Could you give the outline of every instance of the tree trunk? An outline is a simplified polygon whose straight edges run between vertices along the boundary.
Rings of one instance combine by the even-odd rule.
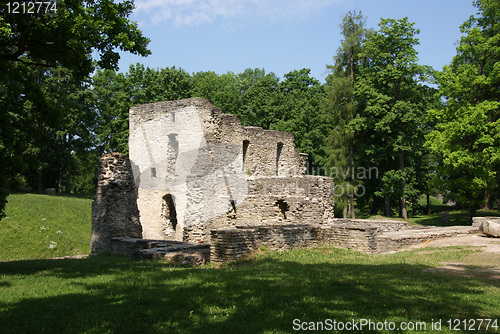
[[[58,194],[62,192],[63,176],[63,165],[61,165],[59,169],[59,172],[56,187],[56,191]]]
[[[36,172],[36,176],[35,174],[36,180],[36,193],[41,194],[43,190],[42,187],[42,173],[40,169],[37,169]]]
[[[406,186],[406,182],[404,176],[405,167],[404,162],[404,151],[400,149],[399,153],[399,157],[400,171],[401,171],[403,175],[402,186],[402,196],[400,197],[400,201],[401,213],[400,217],[404,219],[407,219],[407,215],[406,200],[405,196]]]
[[[68,194],[70,194],[71,180],[71,174],[69,168],[66,171],[65,193]]]
[[[352,90],[351,99],[350,118],[351,123],[354,117],[352,109],[352,105],[354,104],[354,68],[353,70],[354,64],[354,51],[351,46],[350,53],[350,68],[351,74],[350,72]],[[349,133],[349,158],[351,167],[354,171],[354,132]],[[354,188],[349,199],[349,208],[351,219],[355,219],[354,193]]]
[[[352,194],[349,198],[349,209],[351,214],[351,218],[354,219],[355,219],[354,201],[354,195]]]
[[[432,214],[430,203],[430,194],[428,193],[426,193],[426,199],[427,209],[427,213],[428,215]]]
[[[390,196],[391,195],[387,194],[385,196],[385,216],[387,217],[391,217],[391,211]]]
[[[484,205],[483,205],[482,209],[488,210],[492,210],[493,208],[493,198],[494,188],[492,187],[488,189],[487,188],[485,196],[486,200]]]
[[[348,218],[348,210],[347,205],[344,205],[343,210],[343,218]]]
[[[65,193],[69,194],[71,191],[71,171],[70,173],[71,165],[71,151],[73,136],[72,134],[68,134],[67,137],[67,142],[66,163],[66,170],[65,172],[66,176],[65,189]]]
[[[472,222],[472,218],[476,216],[477,206],[474,204],[469,204],[469,216],[470,222]]]

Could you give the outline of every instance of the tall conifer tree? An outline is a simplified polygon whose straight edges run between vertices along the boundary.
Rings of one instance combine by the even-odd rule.
[[[354,146],[355,132],[349,124],[353,121],[356,113],[356,104],[354,98],[354,87],[360,61],[358,55],[361,51],[366,32],[365,25],[365,19],[362,14],[350,11],[343,18],[340,26],[343,39],[335,57],[335,65],[327,65],[332,73],[328,77],[327,96],[324,101],[325,112],[330,116],[333,127],[327,141],[329,149],[327,165],[328,169],[337,171],[333,175],[337,180],[337,198],[344,207],[344,217],[350,216],[355,219],[353,188],[356,182],[352,178],[352,171],[355,167]]]

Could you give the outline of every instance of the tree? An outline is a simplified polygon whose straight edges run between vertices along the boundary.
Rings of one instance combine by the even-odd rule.
[[[206,99],[226,113],[237,114],[239,109],[238,77],[234,73],[230,72],[225,74],[219,75],[211,71],[199,72],[194,74],[193,77],[194,86],[192,96],[195,97],[202,97]]]
[[[238,75],[239,85],[239,109],[237,114],[240,118],[243,125],[248,126],[259,126],[268,130],[277,120],[277,112],[279,108],[281,100],[281,95],[279,91],[279,78],[273,73],[266,73],[264,69],[247,69]]]
[[[440,88],[439,94],[445,99],[444,108],[429,110],[429,117],[435,124],[435,128],[427,137],[426,145],[439,159],[438,171],[443,186],[442,190],[451,192],[459,202],[466,203],[469,207],[469,217],[475,216],[478,205],[485,204],[489,208],[498,180],[498,168],[500,156],[500,47],[500,3],[495,0],[481,0],[473,2],[478,11],[477,17],[473,16],[462,25],[460,30],[464,34],[457,49],[457,54],[450,65],[444,67],[437,77]]]
[[[149,40],[143,36],[136,23],[131,22],[128,18],[134,7],[133,1],[124,1],[116,4],[113,0],[57,0],[49,10],[36,10],[34,14],[23,13],[23,14],[8,12],[7,6],[1,5],[0,10],[2,19],[0,23],[0,62],[18,62],[24,64],[45,67],[62,66],[73,70],[82,77],[87,76],[93,69],[92,51],[99,53],[99,66],[106,68],[117,68],[119,57],[117,49],[145,56],[151,53],[147,48]]]
[[[96,148],[100,151],[100,155],[111,152],[119,152],[124,153],[128,152],[128,111],[131,105],[131,94],[128,81],[125,75],[108,69],[104,70],[98,69],[92,78],[92,90],[96,111],[98,118],[96,132]]]
[[[379,31],[369,34],[363,46],[363,65],[360,70],[359,78],[355,84],[356,98],[361,107],[357,116],[351,123],[358,136],[357,146],[360,157],[365,166],[378,166],[380,170],[381,180],[368,180],[374,183],[375,194],[385,198],[385,215],[391,216],[390,203],[391,196],[397,197],[400,205],[400,216],[407,219],[407,203],[409,195],[415,197],[419,193],[417,175],[414,166],[421,162],[425,131],[425,113],[429,100],[429,88],[420,84],[426,80],[426,76],[431,70],[427,67],[418,65],[415,47],[419,42],[415,36],[420,32],[405,18],[399,20],[389,19],[381,19]]]
[[[78,80],[67,68],[59,67],[47,70],[41,81],[47,103],[47,109],[51,108],[51,115],[57,115],[57,120],[54,125],[45,127],[45,132],[49,137],[47,144],[40,149],[39,159],[46,165],[45,169],[53,172],[53,179],[49,183],[54,184],[58,192],[64,191],[70,194],[72,187],[72,179],[75,168],[75,157],[94,148],[95,142],[93,136],[96,128],[97,116],[94,108],[94,103],[90,89],[90,80]],[[41,169],[36,169],[37,185],[41,183]],[[36,190],[41,191],[38,185]]]
[[[0,10],[0,70],[3,74],[0,78],[0,108],[8,111],[0,115],[0,217],[4,216],[4,210],[9,188],[16,174],[24,173],[32,167],[42,168],[45,161],[38,156],[50,136],[44,132],[46,128],[57,129],[61,120],[52,107],[55,100],[44,92],[45,78],[50,78],[51,74],[47,69],[67,68],[75,79],[84,80],[93,69],[92,53],[99,53],[98,62],[103,68],[116,68],[119,57],[116,48],[145,56],[151,53],[147,48],[149,41],[128,18],[133,8],[133,1],[124,1],[119,3],[109,0],[92,1],[61,0],[53,3],[58,8],[53,11],[42,11],[32,14],[9,13],[7,6],[1,5]]]
[[[280,107],[275,110],[274,116],[275,120],[270,126],[271,129],[276,130],[290,132],[294,135],[297,149],[301,152],[309,154],[310,172],[315,173],[325,164],[325,148],[324,139],[329,130],[325,118],[320,109],[320,104],[325,95],[324,87],[314,78],[310,76],[310,69],[303,69],[299,70],[295,70],[285,74],[285,80],[279,83],[279,92],[281,101],[276,104]]]
[[[355,133],[349,125],[354,119],[357,109],[354,97],[354,84],[359,72],[360,61],[359,54],[362,50],[362,46],[366,31],[364,27],[365,19],[361,13],[348,12],[344,17],[340,25],[343,39],[337,53],[334,66],[328,65],[328,69],[332,72],[327,78],[327,84],[326,89],[327,95],[323,102],[323,109],[330,119],[333,127],[327,139],[328,149],[327,169],[332,170],[334,167],[337,172],[333,174],[337,181],[337,189],[341,189],[337,195],[337,199],[344,208],[344,219],[350,214],[355,219],[353,187],[356,184],[349,171],[355,168],[354,153],[354,141]]]
[[[180,68],[176,69],[175,67],[159,69],[145,68],[144,65],[137,63],[135,66],[131,65],[128,72],[126,73],[127,87],[130,95],[129,98],[131,106],[139,104],[182,99],[191,97],[194,87],[192,78],[187,72]]]

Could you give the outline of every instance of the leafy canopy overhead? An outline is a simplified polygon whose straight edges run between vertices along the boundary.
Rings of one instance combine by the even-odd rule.
[[[143,36],[135,22],[131,22],[128,18],[134,7],[133,1],[125,1],[115,4],[113,0],[60,0],[56,2],[57,8],[56,12],[42,10],[38,13],[31,14],[25,13],[9,13],[5,0],[1,0],[0,11],[0,61],[12,61],[50,67],[61,66],[75,70],[77,74],[88,75],[92,70],[92,52],[96,51],[99,55],[99,67],[116,69],[119,58],[118,49],[147,57],[151,52],[146,48],[150,40]]]

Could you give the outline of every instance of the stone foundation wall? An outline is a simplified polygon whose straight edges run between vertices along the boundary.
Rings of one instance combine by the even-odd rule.
[[[404,221],[391,220],[361,219],[337,218],[333,218],[335,219],[328,220],[328,224],[357,226],[358,225],[368,225],[378,227],[381,232],[398,231],[408,229],[408,223]]]
[[[211,262],[218,263],[236,260],[247,255],[263,246],[275,250],[280,250],[321,245],[331,245],[335,247],[351,249],[367,253],[372,253],[377,251],[377,236],[381,231],[379,227],[370,225],[365,223],[365,225],[359,224],[325,225],[294,225],[272,226],[243,227],[234,229],[214,230],[211,231]]]
[[[210,230],[233,228],[237,226],[264,226],[298,224],[320,224],[333,217],[334,193],[334,184],[332,178],[318,176],[298,175],[286,177],[267,177],[251,178],[247,180],[248,196],[240,203],[235,201],[232,207],[229,198],[217,200],[226,202],[227,207],[226,212],[207,221],[192,225],[185,228],[184,241],[193,242],[202,241],[206,243],[211,243]]]
[[[100,159],[98,169],[98,177],[97,192],[92,205],[92,234],[90,244],[90,254],[113,253],[112,240],[115,238],[142,238],[142,229],[139,219],[139,212],[137,206],[137,191],[132,174],[130,162],[127,156],[119,153],[113,153],[105,156]]]

